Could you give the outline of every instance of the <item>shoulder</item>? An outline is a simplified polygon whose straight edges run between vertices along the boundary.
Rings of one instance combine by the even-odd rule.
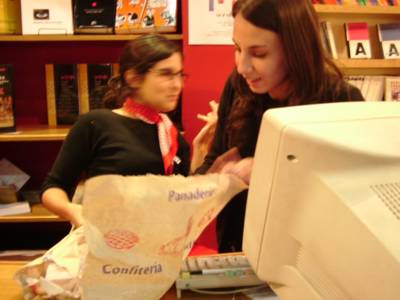
[[[338,100],[343,101],[361,101],[365,100],[360,90],[356,87],[350,84],[345,81],[343,81],[339,92],[337,98],[338,96]]]
[[[344,79],[337,79],[329,85],[329,88],[325,90],[322,102],[336,102],[357,101],[363,101],[364,99],[362,95],[360,90],[356,87],[350,84]]]
[[[80,116],[71,129],[70,134],[79,135],[85,134],[86,135],[98,129],[103,130],[108,128],[114,126],[115,122],[114,119],[117,115],[110,110],[106,109],[96,109]]]
[[[114,117],[116,114],[110,110],[108,109],[95,109],[91,111],[90,111],[87,113],[80,116],[79,121],[84,122],[86,122],[96,120],[101,120],[105,119],[107,120]]]

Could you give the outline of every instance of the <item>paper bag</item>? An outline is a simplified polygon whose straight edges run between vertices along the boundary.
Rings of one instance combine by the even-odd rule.
[[[81,275],[81,266],[88,252],[83,233],[83,228],[78,228],[69,234],[49,250],[42,256],[30,262],[15,273],[15,278],[22,286],[25,300],[38,299],[57,299],[59,300],[80,299],[81,294],[79,282]]]
[[[187,256],[193,243],[202,231],[232,197],[247,187],[245,184],[235,177],[225,174],[210,174],[190,177],[174,176],[131,176],[107,175],[91,178],[86,182],[83,203],[84,227],[86,240],[89,248],[89,253],[85,263],[81,282],[84,300],[118,299],[129,299],[152,300],[159,299],[171,286],[178,276],[182,260]]]

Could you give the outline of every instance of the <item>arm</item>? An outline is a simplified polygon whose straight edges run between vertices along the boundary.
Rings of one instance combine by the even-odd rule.
[[[192,143],[193,147],[192,157],[190,170],[193,172],[201,165],[210,147],[211,142],[214,135],[217,121],[218,117],[217,110],[218,112],[218,103],[213,100],[209,102],[211,110],[207,115],[197,114],[198,119],[205,121],[206,123],[195,137]]]
[[[88,165],[92,154],[90,149],[91,141],[90,135],[91,129],[91,124],[86,121],[86,117],[78,120],[69,133],[63,144],[52,168],[42,185],[41,198],[43,205],[51,211],[63,218],[70,220],[72,224],[79,226],[82,222],[79,205],[70,203],[70,199],[72,196],[76,182]]]
[[[219,156],[228,150],[228,146],[226,142],[226,134],[225,129],[227,120],[229,116],[233,101],[235,97],[232,82],[232,76],[228,78],[226,83],[221,97],[219,106],[218,111],[218,118],[215,132],[211,146],[209,151],[205,158],[203,163],[194,173],[201,174],[205,174],[212,165],[218,156]]]
[[[62,218],[69,220],[75,227],[81,226],[83,221],[82,216],[81,210],[81,206],[82,205],[70,202],[69,198],[65,191],[60,188],[54,187],[47,189],[43,192],[42,197],[42,202],[45,207],[54,213]]]

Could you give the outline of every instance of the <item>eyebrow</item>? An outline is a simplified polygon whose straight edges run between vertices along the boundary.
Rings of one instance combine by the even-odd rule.
[[[268,45],[254,45],[250,47],[249,48],[249,49],[254,50],[261,48],[268,48]],[[235,40],[233,38],[232,40],[235,45],[235,46],[239,46]]]
[[[164,68],[154,69],[152,70],[163,71],[167,71],[172,72],[174,71],[173,68],[166,67]],[[183,72],[183,68],[182,68],[177,72]]]

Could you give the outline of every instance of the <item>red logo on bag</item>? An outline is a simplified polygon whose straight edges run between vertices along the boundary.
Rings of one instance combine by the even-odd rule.
[[[128,250],[134,247],[139,241],[139,237],[134,233],[127,230],[116,229],[110,231],[105,234],[104,233],[104,238],[107,245],[112,248],[120,250]]]

